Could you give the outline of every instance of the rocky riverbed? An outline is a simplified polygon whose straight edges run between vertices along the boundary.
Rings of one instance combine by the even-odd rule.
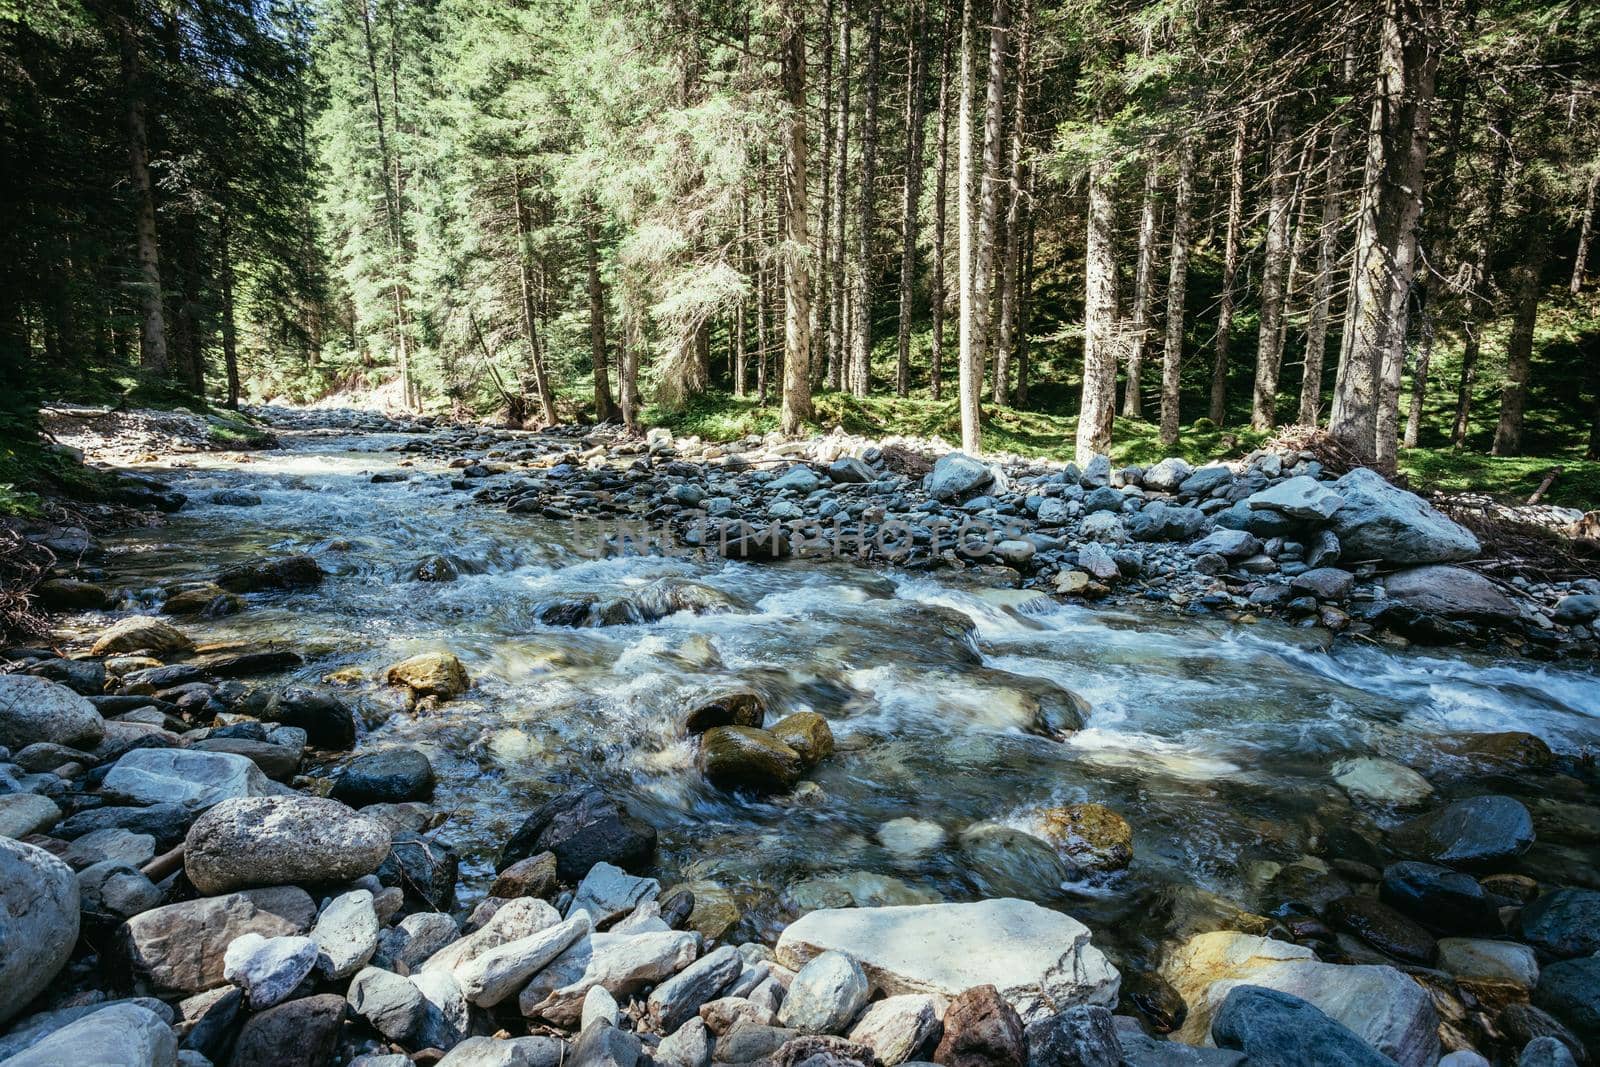
[[[271,411],[279,451],[161,458],[141,471],[172,512],[165,527],[105,535],[41,528],[62,564],[40,595],[62,613],[57,647],[7,650],[0,700],[0,1063],[463,1064],[1437,1064],[1582,1062],[1600,1047],[1600,822],[1593,588],[1498,585],[1469,569],[1476,540],[1423,501],[1364,472],[1325,478],[1311,456],[1266,454],[1195,471],[1175,459],[1145,470],[980,462],[906,441],[700,442],[414,425],[367,413]]]

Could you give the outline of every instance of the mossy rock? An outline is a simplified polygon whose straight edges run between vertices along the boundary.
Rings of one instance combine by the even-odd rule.
[[[745,726],[720,726],[707,731],[702,739],[701,768],[707,779],[719,788],[748,790],[761,793],[780,792],[791,789],[800,779],[805,764],[799,753],[767,731]]]
[[[107,606],[111,597],[104,588],[93,583],[71,578],[56,578],[39,582],[32,592],[47,609],[59,611],[98,610]]]
[[[806,768],[813,767],[835,751],[835,740],[826,719],[814,712],[801,711],[791,714],[778,722],[771,728],[770,733],[799,754]]]
[[[718,726],[740,726],[761,728],[764,724],[766,715],[765,701],[757,693],[747,690],[719,694],[713,699],[700,702],[685,716],[684,725],[686,733],[701,734]]]
[[[1067,854],[1075,866],[1091,870],[1107,871],[1124,869],[1132,862],[1133,850],[1131,826],[1122,816],[1106,806],[1096,803],[1081,803],[1048,809],[1042,816],[1044,836]]]
[[[434,652],[417,655],[391,666],[386,673],[388,684],[405,686],[418,695],[448,699],[466,691],[470,684],[468,674],[458,658],[451,652]]]

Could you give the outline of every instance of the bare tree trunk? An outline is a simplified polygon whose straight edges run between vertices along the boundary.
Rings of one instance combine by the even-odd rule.
[[[138,17],[138,5],[129,0],[115,20],[119,38],[122,86],[125,97],[130,181],[136,201],[135,226],[139,282],[137,287],[141,316],[140,339],[140,366],[142,371],[159,377],[169,371],[153,185],[148,168],[148,144],[143,79],[137,31],[133,20]]]
[[[785,280],[785,356],[781,421],[782,432],[796,435],[813,416],[810,388],[810,240],[808,232],[806,103],[805,90],[805,27],[801,0],[784,0],[782,11],[782,83],[788,109],[785,120],[784,191],[783,202],[786,227],[784,250]]]
[[[765,405],[768,399],[769,334],[768,316],[773,286],[773,266],[765,255],[758,260],[757,273],[756,314],[757,340],[757,394],[759,403]],[[763,151],[760,184],[759,216],[757,223],[758,247],[766,243],[769,211],[765,153]]]
[[[980,401],[983,375],[982,350],[978,335],[983,327],[976,321],[974,301],[974,150],[972,129],[975,90],[975,27],[974,0],[963,0],[961,38],[960,97],[958,119],[958,199],[959,373],[959,401],[963,452],[976,456],[981,450],[980,427]]]
[[[850,0],[841,0],[839,30],[839,81],[837,123],[835,129],[834,187],[835,197],[833,216],[835,228],[832,250],[830,329],[828,350],[827,379],[830,388],[839,389],[843,382],[850,326],[846,312],[847,283],[845,265],[847,225],[848,145],[850,102],[851,39]]]
[[[1269,430],[1276,424],[1275,409],[1283,346],[1282,330],[1289,255],[1292,179],[1289,172],[1293,145],[1287,129],[1275,128],[1272,148],[1268,222],[1262,283],[1256,369],[1252,410],[1252,427],[1257,430]]]
[[[1236,125],[1232,150],[1228,207],[1218,324],[1215,342],[1208,412],[1210,419],[1219,426],[1225,422],[1228,368],[1238,266],[1240,254],[1246,137],[1246,120],[1242,115]]]
[[[607,361],[604,293],[601,280],[595,226],[592,214],[585,221],[585,239],[587,258],[587,292],[589,307],[589,329],[596,422],[612,422],[618,414],[611,397]]]
[[[1397,425],[1399,367],[1403,364],[1406,306],[1414,263],[1429,113],[1439,57],[1427,0],[1388,0],[1382,31],[1382,54],[1368,142],[1368,155],[1343,349],[1329,430],[1357,454],[1385,466],[1392,465]]]
[[[1579,293],[1583,284],[1592,236],[1596,210],[1597,192],[1600,188],[1600,157],[1591,163],[1591,174],[1588,182],[1580,226],[1580,232],[1570,284],[1570,292],[1575,295]]]
[[[1163,351],[1160,417],[1160,437],[1162,444],[1169,447],[1176,444],[1179,436],[1181,370],[1184,333],[1186,290],[1192,216],[1193,184],[1196,152],[1193,135],[1186,135],[1180,147],[1169,268],[1166,315],[1166,331]]]
[[[241,387],[237,355],[237,338],[235,318],[235,275],[232,256],[230,217],[228,209],[224,207],[219,216],[219,244],[221,304],[221,334],[227,392],[226,407],[236,410],[239,405]]]
[[[1492,239],[1500,223],[1499,216],[1508,169],[1513,126],[1511,112],[1503,110],[1490,125],[1490,134],[1495,146],[1490,176],[1485,188],[1486,213],[1479,226],[1471,264],[1468,269],[1463,287],[1466,292],[1466,319],[1463,323],[1463,350],[1455,416],[1452,425],[1452,444],[1457,448],[1463,444],[1467,433],[1481,347],[1482,324],[1491,310],[1487,292],[1489,259],[1493,248]]]
[[[1118,344],[1116,274],[1114,246],[1115,218],[1112,163],[1101,157],[1090,165],[1088,180],[1088,200],[1085,269],[1084,372],[1075,452],[1078,463],[1086,463],[1093,455],[1109,453],[1114,418]]]
[[[1010,173],[1005,227],[1006,241],[1001,274],[1001,305],[996,353],[995,400],[997,404],[1011,404],[1010,371],[1014,352],[1018,354],[1020,381],[1020,334],[1022,231],[1024,227],[1024,191],[1026,132],[1026,112],[1033,15],[1031,0],[1021,0],[1021,9],[1017,37],[1017,56],[1011,138]],[[1018,403],[1026,392],[1019,382]]]
[[[741,298],[735,312],[733,374],[732,390],[735,397],[741,398],[746,395],[747,369],[747,345],[746,330],[748,298]],[[752,274],[752,259],[749,249],[749,233],[750,221],[748,188],[740,191],[739,256],[740,269],[747,277]],[[759,280],[756,287],[759,300]]]
[[[1028,176],[1028,189],[1024,214],[1026,232],[1017,283],[1017,378],[1014,403],[1020,407],[1028,403],[1031,337],[1032,282],[1034,275],[1035,234],[1034,191],[1037,171],[1029,167]]]
[[[1527,389],[1531,366],[1532,347],[1540,294],[1540,279],[1548,251],[1548,240],[1534,218],[1535,232],[1527,237],[1525,257],[1514,270],[1515,315],[1507,344],[1506,383],[1502,391],[1500,415],[1492,447],[1492,455],[1503,456],[1520,454]]]
[[[521,195],[520,171],[513,171],[513,205],[516,225],[519,277],[524,330],[529,347],[529,363],[544,425],[550,426],[558,422],[553,395],[547,377],[536,325],[535,295],[532,274],[531,252],[528,240],[529,225]]]
[[[1298,423],[1315,427],[1319,423],[1323,371],[1331,305],[1337,234],[1341,212],[1340,161],[1342,155],[1343,127],[1336,125],[1330,135],[1321,208],[1321,219],[1318,237],[1317,269],[1307,330],[1303,377],[1300,398]]]
[[[902,246],[899,294],[896,375],[896,394],[904,398],[909,392],[910,366],[910,342],[916,262],[916,250],[923,171],[928,21],[926,10],[927,0],[917,0],[912,37],[908,44],[906,124],[906,158],[903,193]]]
[[[831,299],[832,168],[834,88],[833,84],[835,0],[826,0],[821,27],[822,49],[822,82],[817,126],[820,151],[818,212],[811,307],[811,350],[809,368],[813,390],[822,386],[825,379]]]
[[[849,386],[854,395],[864,397],[869,393],[875,275],[872,253],[875,226],[878,132],[878,105],[881,75],[881,40],[882,4],[873,4],[870,15],[865,94],[864,98],[856,260],[853,271],[854,283],[853,343],[850,363]]]
[[[980,381],[988,360],[992,307],[995,286],[1000,194],[1003,182],[1001,171],[1004,148],[1002,129],[1005,105],[1004,84],[1006,41],[1009,29],[1008,0],[994,0],[991,21],[984,130],[984,164],[981,182],[973,284],[974,358]],[[996,384],[996,395],[1002,395],[1006,388]],[[995,376],[997,384],[1001,370],[997,365]]]
[[[639,426],[640,397],[637,386],[640,350],[643,344],[638,312],[631,309],[624,315],[624,339],[619,356],[620,398],[624,424],[629,433],[636,433]]]
[[[1142,413],[1141,387],[1145,352],[1148,345],[1150,292],[1155,268],[1155,240],[1157,224],[1159,164],[1153,149],[1148,153],[1136,251],[1135,284],[1131,314],[1131,326],[1122,415],[1137,419]]]
[[[1403,446],[1407,448],[1416,448],[1420,434],[1420,427],[1430,370],[1435,328],[1432,308],[1425,301],[1419,308],[1420,319],[1418,344],[1407,420],[1404,433]],[[1423,291],[1419,288],[1419,296],[1423,296]]]
[[[951,61],[952,23],[949,1],[945,0],[946,12],[942,27],[942,49],[938,95],[938,154],[935,174],[933,247],[930,301],[932,321],[932,332],[930,344],[930,388],[932,400],[942,400],[944,338],[946,301],[945,272],[949,132],[949,88]]]

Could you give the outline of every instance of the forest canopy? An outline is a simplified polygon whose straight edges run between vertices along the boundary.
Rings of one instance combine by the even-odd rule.
[[[1020,408],[1073,417],[1078,457],[1110,448],[1118,419],[1147,421],[1166,446],[1194,427],[1320,425],[1380,468],[1419,442],[1508,455],[1600,448],[1600,302],[1590,268],[1600,167],[1600,7],[1575,0],[959,0],[707,2],[695,0],[10,0],[0,5],[0,118],[4,131],[0,336],[10,426],[43,401],[61,397],[224,405],[377,391],[392,408],[500,417],[527,426],[668,416],[725,393],[770,406],[787,433],[817,426],[817,396],[908,398],[937,404],[971,451],[991,411]]]

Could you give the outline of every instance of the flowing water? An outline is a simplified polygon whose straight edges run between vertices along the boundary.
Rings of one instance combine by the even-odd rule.
[[[587,537],[566,524],[475,505],[422,459],[407,482],[372,483],[371,473],[399,468],[398,436],[296,437],[284,452],[186,458],[165,473],[194,501],[161,529],[132,532],[114,545],[113,574],[152,609],[163,583],[207,577],[223,564],[266,554],[313,551],[332,576],[317,590],[257,596],[241,615],[184,624],[201,641],[283,642],[305,654],[305,665],[272,684],[311,683],[347,667],[369,679],[346,692],[370,723],[360,748],[405,742],[425,749],[441,777],[435,805],[453,812],[441,835],[460,850],[469,891],[485,890],[497,849],[536,803],[572,783],[600,783],[659,829],[663,883],[689,882],[702,900],[737,905],[751,934],[768,933],[803,908],[1021,893],[1076,913],[1116,950],[1139,954],[1177,906],[1268,908],[1259,890],[1277,866],[1314,853],[1330,828],[1392,824],[1398,814],[1353,804],[1329,777],[1330,764],[1349,755],[1382,754],[1424,769],[1445,796],[1510,791],[1532,807],[1542,836],[1523,868],[1594,886],[1594,798],[1571,777],[1474,781],[1438,747],[1445,734],[1525,729],[1566,754],[1600,743],[1600,677],[1586,669],[1482,658],[1455,651],[1404,652],[1346,641],[1330,647],[1310,631],[1124,607],[1070,605],[1016,591],[978,588],[951,577],[815,563],[751,564],[657,556],[590,558]],[[757,800],[712,789],[695,770],[695,744],[678,725],[694,695],[737,686],[759,690],[776,716],[811,708],[829,719],[839,747],[796,796]],[[1129,871],[1055,886],[964,853],[959,832],[984,820],[1026,829],[1044,807],[1084,800],[1107,803],[1132,822],[1136,857]],[[577,596],[637,594],[662,578],[703,584],[727,595],[732,611],[675,614],[649,623],[580,628],[541,624],[541,609]],[[381,686],[382,668],[413,653],[448,647],[464,660],[476,688],[437,709],[408,715]],[[917,855],[885,848],[879,827],[907,817],[938,825],[948,838]],[[434,552],[452,557],[463,571],[454,583],[415,582],[415,563]],[[1049,733],[1075,693],[1089,704],[1085,729],[1065,736]],[[203,498],[225,486],[258,491],[259,507],[218,507]]]

